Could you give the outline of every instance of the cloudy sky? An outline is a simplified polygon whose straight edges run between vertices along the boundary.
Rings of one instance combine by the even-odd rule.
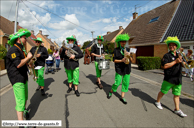
[[[93,37],[100,35],[105,35],[109,31],[111,32],[117,30],[121,25],[125,29],[132,20],[132,13],[135,12],[135,6],[137,7],[136,12],[140,15],[149,11],[172,0],[136,0],[138,1],[126,0],[121,1],[111,0],[103,1],[101,0],[97,1],[78,0],[74,1],[66,0],[50,0],[46,1],[42,0],[37,1],[33,0],[24,0],[19,3],[18,17],[19,25],[30,30],[34,30],[36,35],[41,29],[44,35],[49,35],[48,39],[49,38],[56,42],[60,45],[62,41],[66,39],[66,37],[70,36],[74,34],[79,42],[79,44],[83,44],[84,41],[91,40],[92,36],[91,31],[95,31]],[[15,20],[16,0],[13,1],[9,0],[4,0],[0,1],[1,9],[0,15],[12,21]]]

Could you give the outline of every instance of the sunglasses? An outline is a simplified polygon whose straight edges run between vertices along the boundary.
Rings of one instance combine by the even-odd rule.
[[[75,41],[73,40],[67,40],[70,41]]]
[[[41,43],[37,41],[36,41],[36,43]]]

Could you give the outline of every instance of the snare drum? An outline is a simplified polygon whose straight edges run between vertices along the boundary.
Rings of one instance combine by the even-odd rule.
[[[110,60],[106,59],[101,59],[103,60],[99,60],[98,65],[99,70],[105,70],[110,69]]]

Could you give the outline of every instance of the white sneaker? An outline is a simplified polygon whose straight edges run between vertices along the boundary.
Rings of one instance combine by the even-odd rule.
[[[175,111],[174,109],[174,113],[182,117],[186,117],[188,115],[184,114],[181,110]]]
[[[155,104],[157,108],[162,110],[164,108],[162,107],[160,102],[155,102]]]

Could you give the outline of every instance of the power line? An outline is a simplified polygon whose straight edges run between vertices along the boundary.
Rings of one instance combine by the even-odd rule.
[[[45,29],[52,35],[57,38],[57,37],[48,30],[36,17],[30,10],[28,6],[22,1],[25,6],[28,10],[36,19],[37,20],[38,20]]]
[[[81,28],[87,31],[92,32],[90,30],[86,29],[85,28],[78,25],[60,16],[50,11],[39,6],[27,0],[26,1],[42,9],[55,15],[58,16],[58,17],[63,19]]]

